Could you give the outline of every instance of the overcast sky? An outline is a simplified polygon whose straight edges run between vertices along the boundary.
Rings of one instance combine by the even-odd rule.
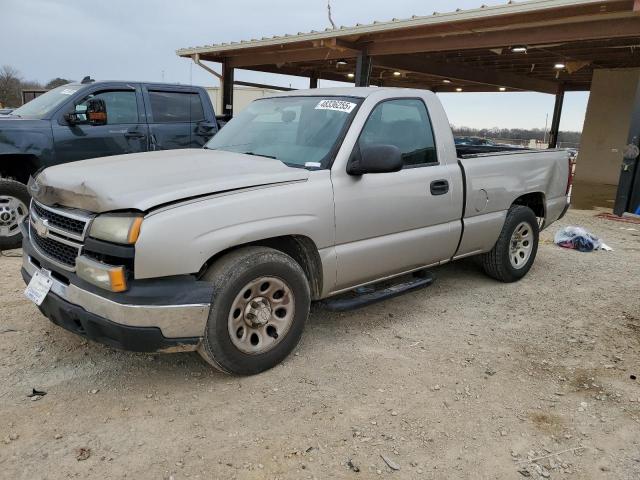
[[[177,57],[174,52],[177,48],[323,29],[328,26],[325,0],[0,0],[0,64],[8,64],[19,70],[23,78],[45,82],[57,76],[79,80],[87,74],[97,79],[145,80],[190,83],[208,86],[217,84],[217,80],[189,60]],[[501,127],[544,128],[546,115],[550,118],[553,108],[553,96],[531,93],[439,94],[453,125],[477,127]],[[347,26],[381,20],[450,11],[456,8],[476,8],[483,4],[507,3],[487,0],[366,0],[331,0],[334,22]],[[561,130],[581,130],[586,106],[587,93],[571,93],[566,96]],[[309,84],[301,78],[242,71],[236,71],[236,79],[304,88]],[[325,87],[335,82],[324,82]]]

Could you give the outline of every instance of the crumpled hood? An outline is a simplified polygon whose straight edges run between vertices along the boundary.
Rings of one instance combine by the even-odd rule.
[[[197,196],[269,184],[305,180],[310,176],[307,170],[287,166],[278,160],[230,152],[202,149],[186,149],[160,151],[107,157],[74,162],[47,168],[29,185],[31,195],[42,203],[76,208],[98,213],[109,211],[134,209],[144,211],[159,205]]]

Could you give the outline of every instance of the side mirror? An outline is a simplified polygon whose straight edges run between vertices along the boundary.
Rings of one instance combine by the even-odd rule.
[[[361,149],[357,146],[347,167],[347,173],[350,175],[361,175],[369,173],[388,173],[400,171],[403,167],[402,155],[400,149],[394,145],[380,144],[367,146]]]
[[[75,106],[75,111],[67,113],[63,116],[69,125],[74,125],[87,123],[87,117],[86,112],[87,108],[85,104],[80,104]]]

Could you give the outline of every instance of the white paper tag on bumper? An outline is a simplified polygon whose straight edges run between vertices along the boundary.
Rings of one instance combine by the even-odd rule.
[[[321,101],[316,105],[315,109],[324,110],[331,110],[344,112],[349,114],[358,104],[346,101],[326,99]]]
[[[25,296],[37,305],[41,305],[52,286],[52,280],[43,275],[39,272],[35,272],[24,292]]]

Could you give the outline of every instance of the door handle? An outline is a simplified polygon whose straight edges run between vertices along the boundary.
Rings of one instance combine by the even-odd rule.
[[[125,138],[142,138],[146,137],[146,134],[142,132],[134,130],[132,131],[128,131],[124,133]]]
[[[430,183],[430,191],[432,195],[442,195],[448,193],[449,189],[449,181],[442,179],[440,180],[436,180]]]
[[[211,122],[201,122],[197,124],[196,134],[203,135],[207,135],[211,133],[211,131],[215,129],[217,125]]]

